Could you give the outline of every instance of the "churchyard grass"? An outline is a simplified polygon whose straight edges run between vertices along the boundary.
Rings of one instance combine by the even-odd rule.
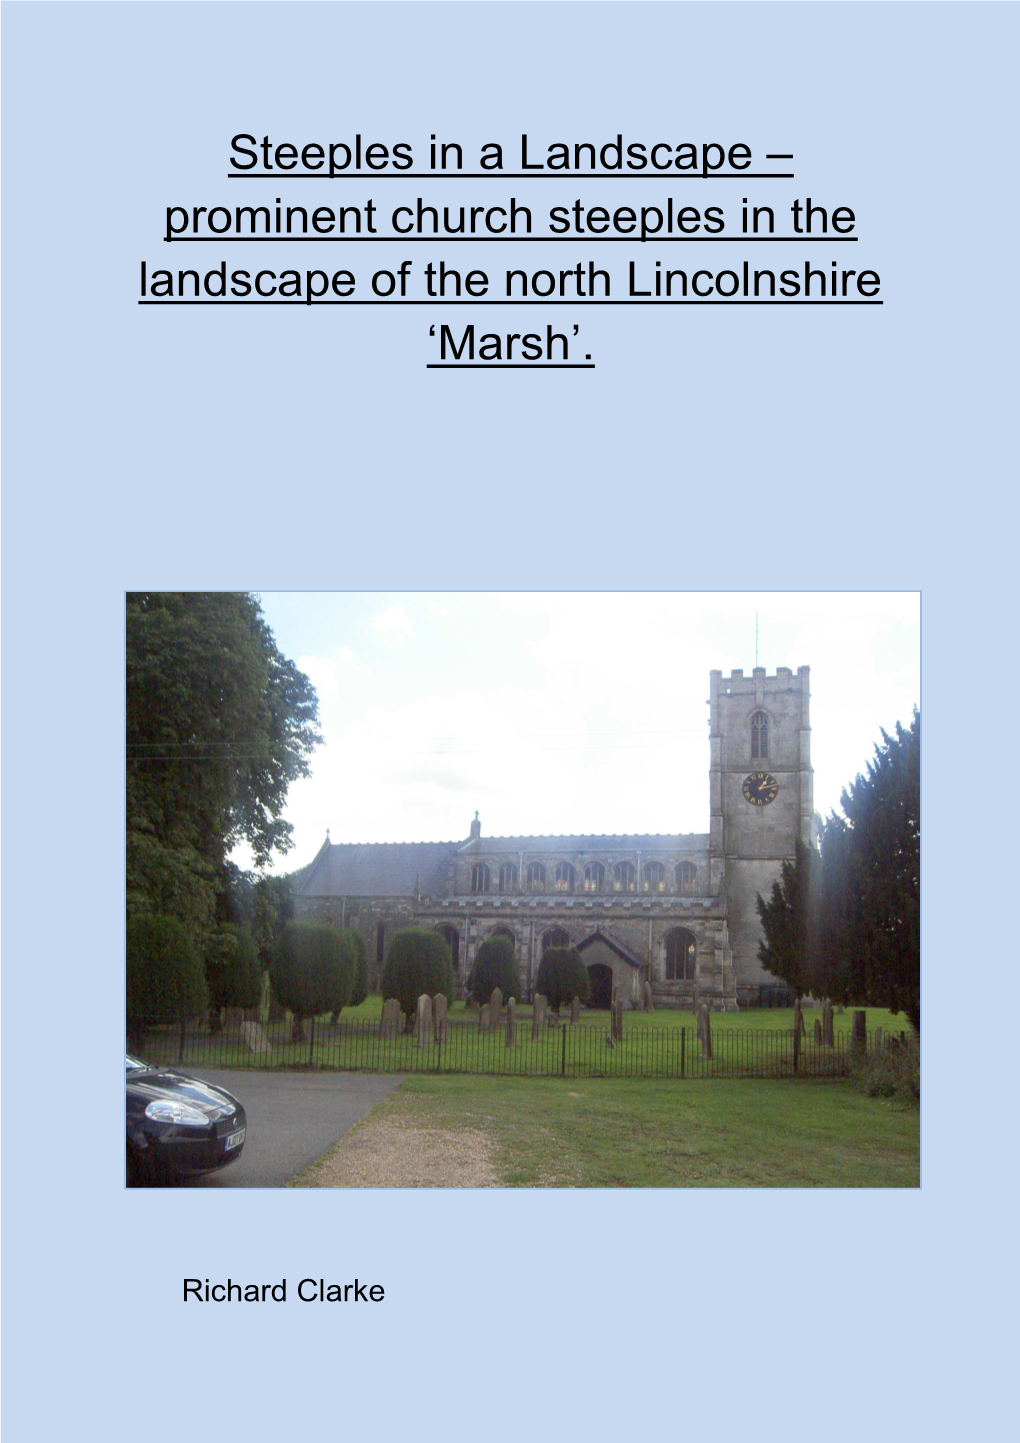
[[[763,1008],[711,1014],[712,1030],[725,1028],[785,1031],[793,1027],[793,1009]],[[649,1012],[630,1010],[624,1012],[624,1027],[695,1027],[696,1021],[693,1012],[662,1008]],[[868,1031],[881,1027],[887,1033],[912,1032],[906,1013],[895,1014],[882,1008],[866,1008]],[[382,1008],[382,997],[372,995],[357,1007],[344,1009],[342,1021],[378,1021]],[[610,1027],[610,1011],[582,1008],[581,1025]],[[451,1022],[478,1021],[478,1008],[469,1008],[464,1002],[454,1002],[449,1013]],[[835,1016],[836,1030],[850,1031],[853,1008],[849,1006]],[[803,1013],[807,1034],[811,1035],[814,1019],[821,1020],[821,1008],[805,1007]],[[518,1009],[518,1025],[525,1021],[530,1029],[532,1016],[531,1004],[521,1003]],[[569,1015],[569,1008],[563,1008],[564,1017]]]
[[[919,1185],[919,1112],[898,1102],[864,1097],[842,1081],[805,1080],[801,1082],[720,1080],[696,1087],[669,1080],[570,1080],[417,1075],[408,1078],[354,1130],[361,1158],[370,1155],[373,1125],[381,1122],[389,1135],[405,1136],[409,1146],[429,1147],[429,1138],[465,1132],[488,1140],[500,1186],[545,1187],[915,1187]],[[330,1160],[346,1146],[346,1140],[293,1180],[295,1186],[329,1186]],[[458,1186],[455,1175],[440,1185]]]

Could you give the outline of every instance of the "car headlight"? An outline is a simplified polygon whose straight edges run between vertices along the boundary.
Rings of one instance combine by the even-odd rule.
[[[187,1126],[208,1126],[210,1119],[199,1109],[186,1103],[163,1100],[154,1100],[147,1105],[145,1112],[146,1117],[159,1123],[172,1123]]]

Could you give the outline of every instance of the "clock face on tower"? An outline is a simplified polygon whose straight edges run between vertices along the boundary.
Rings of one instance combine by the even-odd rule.
[[[778,791],[778,782],[771,774],[764,772],[755,772],[750,774],[745,778],[742,788],[743,796],[748,803],[758,806],[766,806],[774,800]]]

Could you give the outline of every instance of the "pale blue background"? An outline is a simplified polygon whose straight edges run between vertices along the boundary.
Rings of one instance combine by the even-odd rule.
[[[5,10],[5,977],[7,1410],[13,1438],[64,1439],[128,1427],[153,1440],[356,1432],[600,1437],[648,1431],[895,1438],[994,1428],[1005,1401],[1004,1220],[1012,1162],[998,1110],[1014,1091],[995,1061],[1011,1051],[1012,876],[1015,710],[1013,453],[1015,244],[1015,6],[6,5]],[[923,588],[926,626],[926,1106],[924,1190],[902,1193],[124,1193],[119,1125],[122,949],[122,593],[130,587]],[[225,180],[229,138],[240,130],[309,142],[360,132],[425,147],[432,131],[470,143],[512,137],[746,140],[757,150],[793,151],[798,180],[767,187],[855,208],[862,241],[833,251],[881,272],[884,308],[551,312],[584,325],[599,367],[593,374],[453,376],[425,372],[431,311],[138,309],[137,265],[251,260],[252,247],[164,247],[165,205],[241,203]],[[351,1277],[385,1282],[390,1301],[362,1316],[310,1305],[180,1311],[181,1277]],[[666,247],[702,264],[733,264],[741,247]],[[510,264],[511,247],[457,248],[461,264]],[[981,1006],[980,1038],[961,1045],[959,1005]],[[624,261],[628,248],[578,246],[578,257]],[[587,183],[591,203],[628,188]],[[716,184],[732,207],[739,183]]]

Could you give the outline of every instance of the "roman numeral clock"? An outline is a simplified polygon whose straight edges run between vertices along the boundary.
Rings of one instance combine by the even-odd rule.
[[[743,782],[742,793],[745,799],[749,804],[761,807],[766,806],[774,800],[778,791],[778,783],[775,777],[766,772],[758,771],[748,775]]]

